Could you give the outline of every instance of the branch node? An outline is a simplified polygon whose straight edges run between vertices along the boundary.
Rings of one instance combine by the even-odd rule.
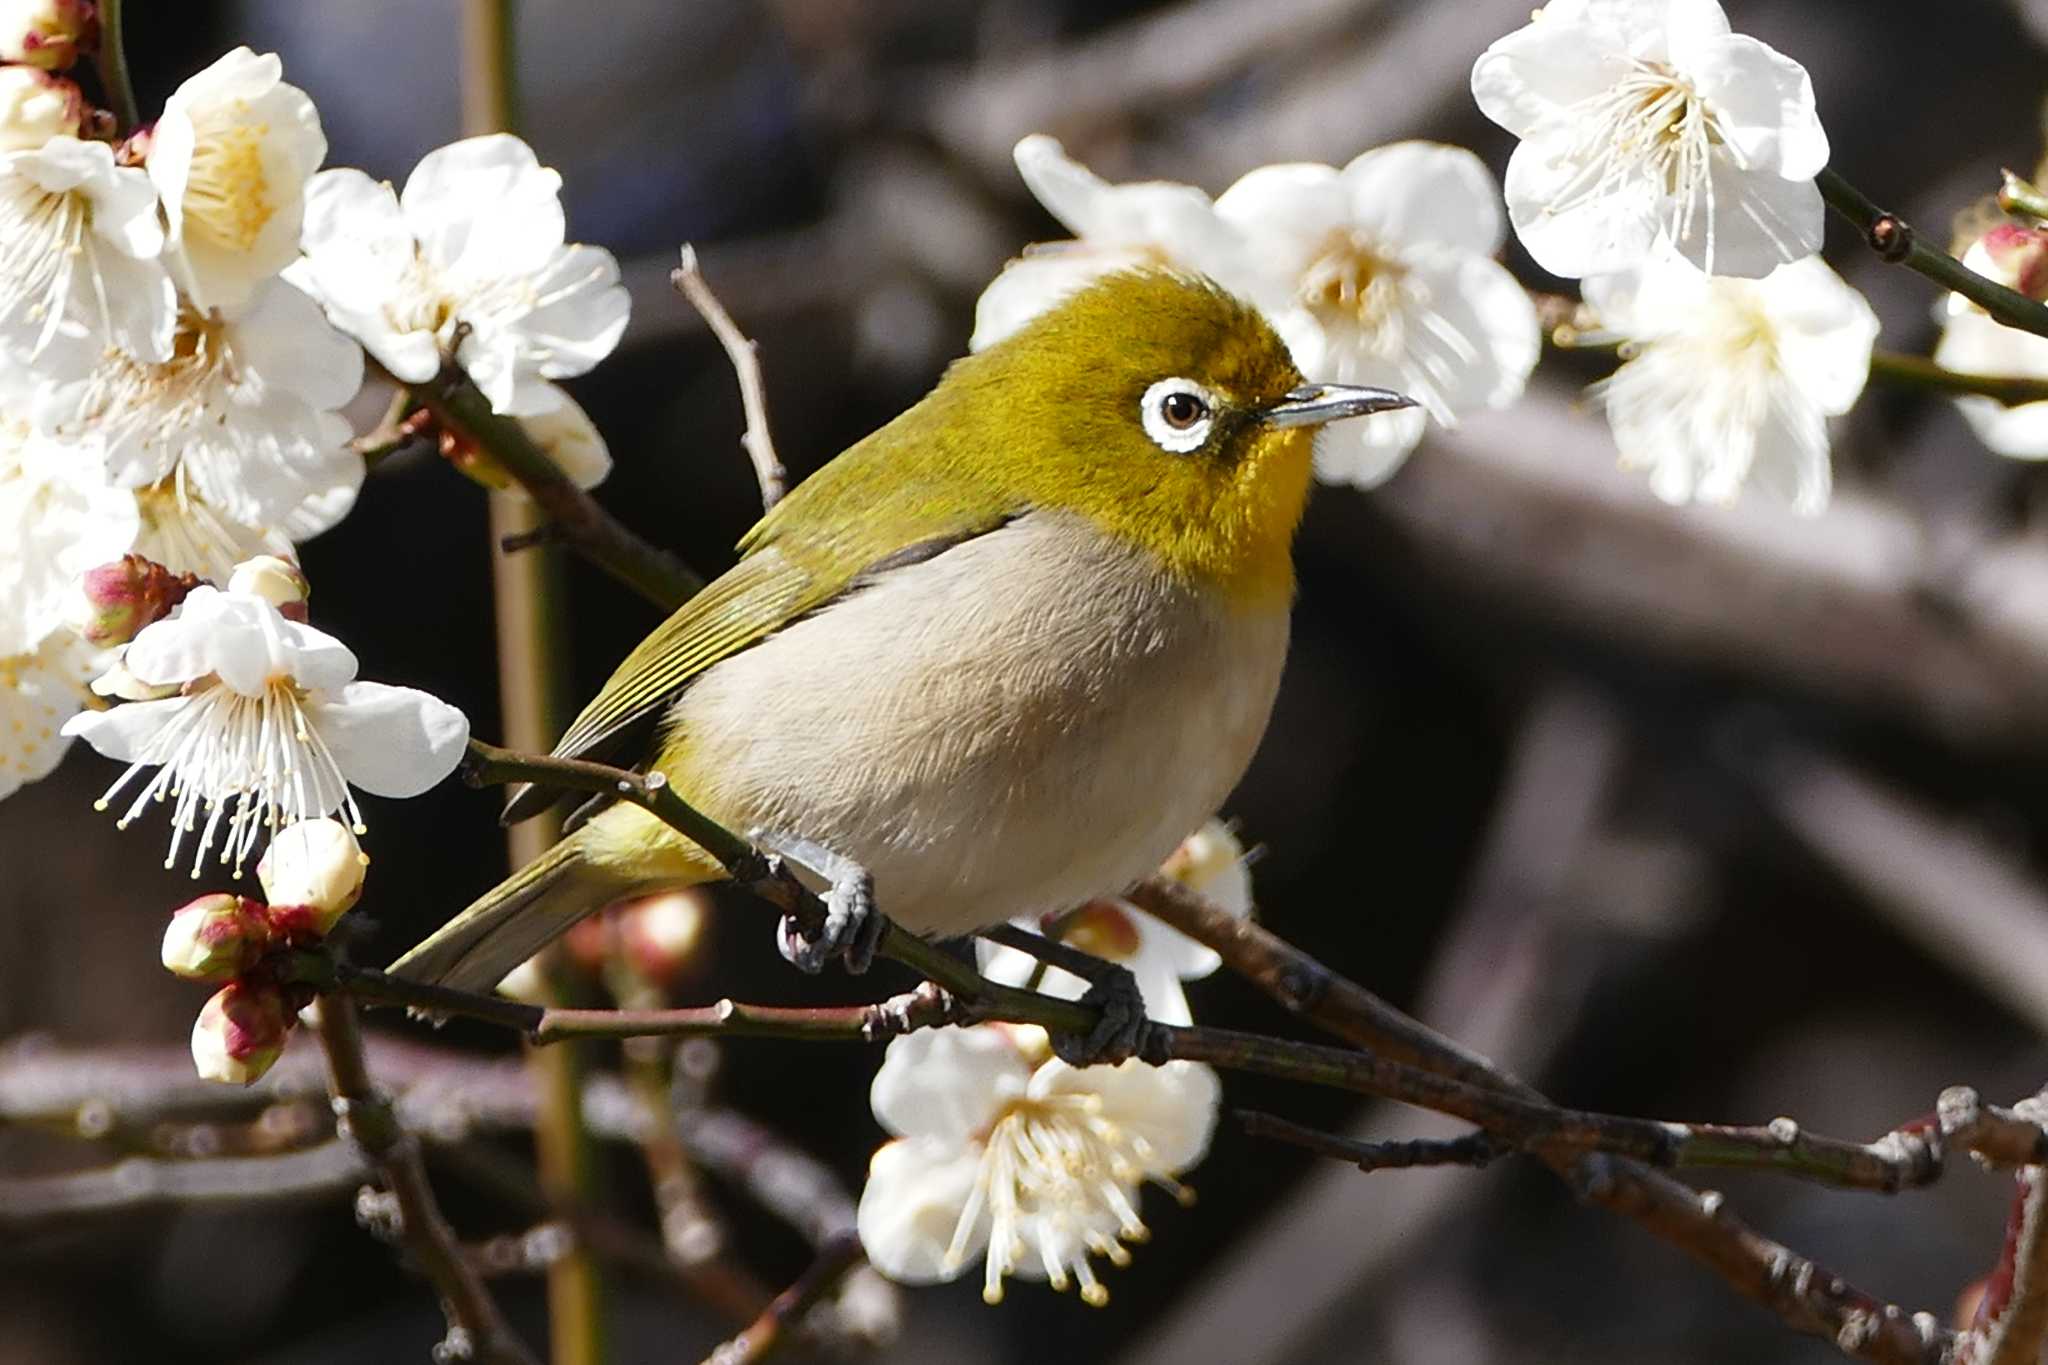
[[[1879,214],[1871,223],[1868,230],[1868,244],[1886,262],[1892,264],[1902,263],[1911,255],[1914,242],[1914,231],[1910,224],[1894,214],[1888,212]]]

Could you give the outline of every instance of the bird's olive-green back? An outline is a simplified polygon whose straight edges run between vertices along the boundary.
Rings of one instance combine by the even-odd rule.
[[[559,756],[587,755],[663,708],[701,671],[836,598],[867,576],[924,558],[1036,509],[1078,512],[1111,533],[1151,546],[1168,570],[1243,595],[1290,591],[1286,550],[1307,491],[1309,435],[1259,426],[1255,415],[1302,381],[1281,343],[1255,311],[1204,281],[1162,270],[1116,274],[1088,287],[994,347],[954,363],[929,396],[807,478],[745,536],[737,563],[678,610],[631,653],[555,747]],[[1167,452],[1144,433],[1139,402],[1151,384],[1168,377],[1192,377],[1225,400],[1209,443],[1192,453]]]

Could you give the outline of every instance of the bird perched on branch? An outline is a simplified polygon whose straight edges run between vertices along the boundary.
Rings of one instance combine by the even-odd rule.
[[[785,921],[783,955],[812,972],[837,955],[864,969],[884,912],[909,930],[947,936],[1072,907],[1135,883],[1220,805],[1246,769],[1269,719],[1288,642],[1293,538],[1309,489],[1316,426],[1411,404],[1386,390],[1307,383],[1258,312],[1201,278],[1149,269],[1111,275],[1073,295],[1006,340],[954,364],[927,397],[799,485],[741,541],[739,562],[680,608],[629,655],[556,745],[556,756],[623,759],[661,771],[689,803],[828,881],[826,925],[814,937]],[[718,862],[637,805],[612,804],[489,892],[393,966],[398,976],[485,989],[580,918],[619,898],[721,878]],[[528,789],[507,806],[507,821],[543,810],[555,794]]]

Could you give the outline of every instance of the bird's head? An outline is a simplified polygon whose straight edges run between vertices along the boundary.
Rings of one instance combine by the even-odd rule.
[[[1286,347],[1258,311],[1205,279],[1159,268],[1115,273],[1083,289],[1001,342],[955,366],[944,387],[1001,435],[986,446],[1000,446],[1000,480],[1031,506],[1079,513],[1110,533],[1154,551],[1176,574],[1214,586],[1247,606],[1284,602],[1293,587],[1289,549],[1310,488],[1315,431],[1324,422],[1412,405],[1408,399],[1385,390],[1310,383],[1297,370]]]

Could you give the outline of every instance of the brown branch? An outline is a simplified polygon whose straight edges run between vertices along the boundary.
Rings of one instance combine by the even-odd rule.
[[[1501,1152],[1483,1131],[1451,1139],[1417,1139],[1397,1141],[1368,1141],[1326,1132],[1258,1111],[1238,1111],[1237,1118],[1248,1135],[1280,1141],[1356,1165],[1362,1171],[1450,1165],[1485,1167]]]
[[[136,1156],[93,1169],[48,1176],[0,1179],[0,1228],[12,1228],[85,1215],[132,1211],[156,1206],[216,1203],[285,1203],[327,1196],[369,1178],[372,1169],[354,1144],[331,1140],[303,1150],[271,1155],[243,1155],[177,1159]]]
[[[439,1292],[449,1325],[448,1348],[452,1355],[492,1365],[535,1365],[534,1357],[508,1328],[438,1207],[415,1138],[400,1125],[391,1105],[371,1080],[354,1002],[331,995],[320,1002],[319,1037],[327,1057],[337,1125],[374,1168],[395,1201],[400,1219],[399,1234],[410,1256]]]
[[[758,1365],[774,1356],[795,1337],[809,1312],[833,1292],[847,1274],[863,1263],[865,1256],[857,1237],[847,1234],[831,1240],[799,1278],[773,1300],[756,1321],[737,1336],[716,1347],[702,1365]]]
[[[1901,1309],[1879,1301],[1740,1222],[1717,1194],[1702,1194],[1635,1161],[1600,1154],[1576,1156],[1545,1154],[1544,1161],[1582,1197],[1629,1217],[1721,1276],[1732,1288],[1776,1313],[1789,1328],[1828,1340],[1855,1358],[1891,1365],[1945,1365],[1955,1339],[1926,1313],[1908,1319]],[[1443,1074],[1492,1083],[1504,1095],[1535,1097],[1537,1092],[1511,1078],[1492,1074],[1486,1064],[1254,924],[1238,919],[1174,883],[1156,877],[1134,890],[1132,901],[1217,952],[1232,969],[1305,1018],[1353,1044],[1439,1068]]]
[[[773,508],[788,491],[788,473],[772,442],[757,345],[743,333],[711,289],[701,271],[695,249],[687,243],[680,248],[680,265],[670,273],[671,286],[695,307],[724,350],[737,377],[746,425],[741,439],[757,477],[764,512]]]
[[[486,398],[460,368],[450,363],[436,378],[412,389],[412,393],[443,427],[455,432],[482,449],[515,480],[578,553],[664,610],[672,609],[703,587],[703,580],[671,554],[643,540],[617,521],[586,491],[570,480],[516,419],[495,414]]]

